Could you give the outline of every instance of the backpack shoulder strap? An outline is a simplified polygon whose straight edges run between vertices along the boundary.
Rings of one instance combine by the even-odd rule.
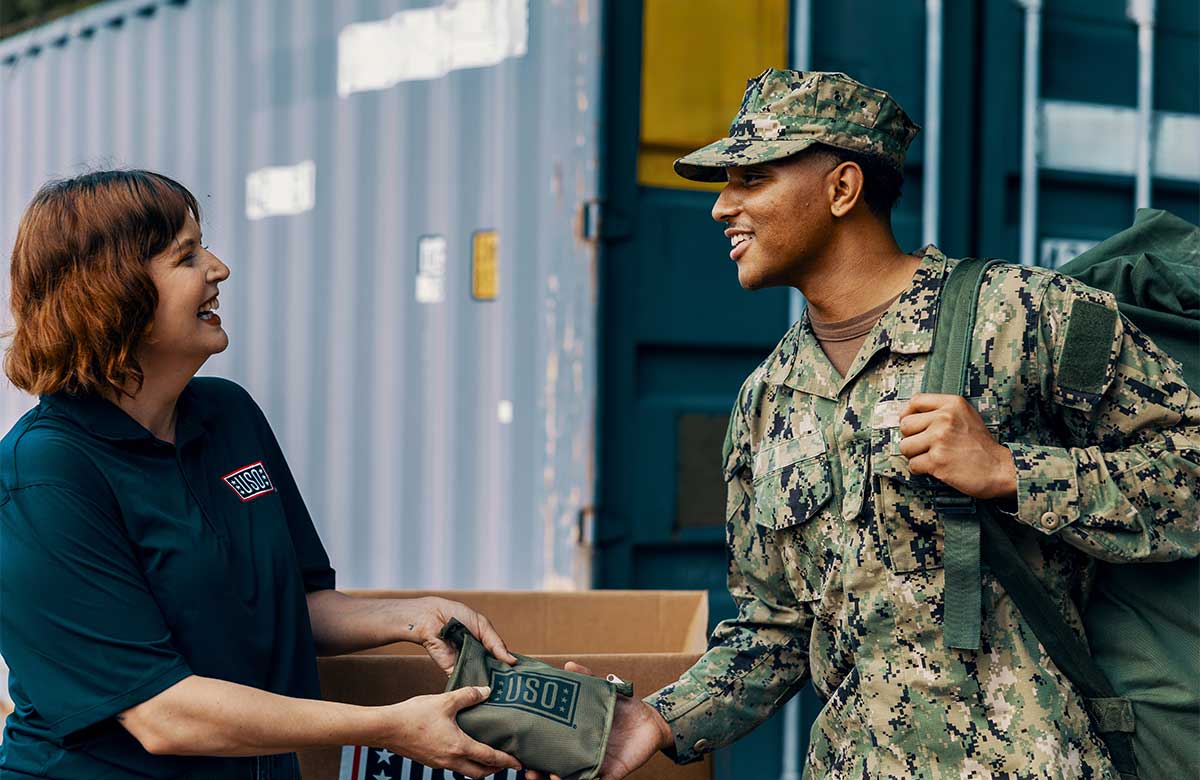
[[[980,534],[974,499],[957,493],[935,496],[935,504],[944,528],[944,567],[945,589],[944,640],[947,647],[974,650],[980,647],[982,603],[980,565]],[[931,353],[927,361],[924,392],[963,395],[967,362],[975,323],[979,290],[987,270],[1001,261],[967,257],[960,261],[949,273],[943,284]]]
[[[945,617],[944,624],[945,643],[949,647],[978,650],[980,645],[982,607],[980,562],[981,548],[990,568],[1056,666],[1085,698],[1089,715],[1097,731],[1102,735],[1122,780],[1137,780],[1136,762],[1131,735],[1135,728],[1131,701],[1119,697],[1093,659],[1085,642],[1065,623],[1055,603],[1019,553],[991,505],[952,491],[935,496],[935,503],[944,528]],[[946,278],[941,297],[932,350],[927,363],[924,392],[962,395],[980,288],[987,270],[1000,261],[970,258],[961,260]]]

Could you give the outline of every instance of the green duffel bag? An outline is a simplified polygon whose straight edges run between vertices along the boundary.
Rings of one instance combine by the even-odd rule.
[[[946,634],[962,647],[979,636],[979,559],[988,565],[1059,669],[1085,697],[1093,724],[1104,740],[1122,780],[1178,780],[1196,776],[1200,768],[1200,559],[1163,563],[1127,564],[1099,563],[1093,593],[1083,613],[1087,644],[1064,624],[1052,598],[1029,569],[988,502],[976,502],[960,495],[946,494],[939,505],[946,534]],[[1060,272],[1115,295],[1121,313],[1182,365],[1184,378],[1192,389],[1200,388],[1200,228],[1165,211],[1141,209],[1132,225],[1060,268]],[[926,381],[926,391],[961,394],[966,340],[970,338],[981,279],[995,261],[966,259],[946,279]]]
[[[519,662],[513,667],[492,657],[483,646],[460,622],[452,618],[440,631],[441,638],[459,648],[459,656],[447,686],[447,691],[469,686],[489,686],[492,692],[486,701],[458,712],[457,723],[471,738],[514,756],[527,768],[555,773],[565,780],[593,780],[597,778],[610,733],[617,695],[633,695],[632,685],[610,676],[609,680],[561,670],[532,657],[516,654]]]
[[[1132,702],[1135,726],[1132,738],[1139,780],[1171,780],[1184,777],[1200,777],[1200,561],[1192,559],[1170,563],[1100,564],[1091,598],[1083,615],[1093,659],[1119,696]],[[1139,209],[1133,225],[1061,267],[1060,272],[1115,295],[1120,311],[1159,347],[1181,363],[1185,380],[1193,390],[1200,389],[1200,228],[1164,210]]]

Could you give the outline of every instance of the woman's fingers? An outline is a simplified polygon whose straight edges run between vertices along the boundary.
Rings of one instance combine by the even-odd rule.
[[[487,699],[491,691],[490,687],[484,686],[468,686],[450,691],[445,694],[449,702],[452,715],[463,709],[476,705]]]
[[[503,641],[488,619],[482,615],[477,615],[478,621],[478,638],[494,657],[511,665],[517,664],[518,660],[507,648]]]
[[[482,768],[488,768],[484,774],[491,774],[502,769],[521,769],[521,764],[513,756],[471,739],[464,734],[466,743],[462,752],[466,760]],[[473,777],[479,777],[484,776],[468,773]]]
[[[590,676],[595,676],[589,668],[573,661],[568,661],[565,665],[565,670]]]

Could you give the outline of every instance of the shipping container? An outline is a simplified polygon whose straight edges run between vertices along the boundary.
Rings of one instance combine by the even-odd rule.
[[[1136,204],[1167,208],[1195,223],[1200,217],[1200,7],[1189,0],[848,0],[834,4],[802,0],[241,0],[116,0],[0,42],[0,251],[8,254],[22,208],[45,179],[109,165],[147,167],[175,176],[201,196],[207,239],[234,270],[223,297],[232,346],[204,369],[244,383],[275,426],[344,585],[357,587],[706,588],[714,620],[729,616],[719,451],[736,389],[799,314],[800,297],[778,289],[750,294],[739,289],[720,228],[708,216],[716,191],[674,178],[672,159],[725,133],[747,78],[770,65],[841,71],[891,92],[923,129],[910,151],[893,227],[906,250],[934,241],[951,255],[988,255],[1054,267],[1131,222]],[[717,776],[798,779],[809,725],[820,705],[809,688],[781,715],[717,756]],[[34,401],[5,386],[0,394],[0,422],[7,427]]]
[[[588,585],[587,557],[578,555],[580,515],[592,504],[595,389],[596,252],[579,216],[596,197],[600,20],[586,3],[529,4],[527,0],[464,0],[446,3],[206,0],[106,2],[0,43],[0,239],[7,260],[21,212],[42,182],[100,167],[140,167],[163,172],[189,186],[201,201],[205,239],[233,270],[223,288],[221,313],[232,344],[202,371],[232,378],[248,388],[271,420],[345,587],[569,588]],[[5,384],[0,400],[0,423],[6,429],[35,401]]]

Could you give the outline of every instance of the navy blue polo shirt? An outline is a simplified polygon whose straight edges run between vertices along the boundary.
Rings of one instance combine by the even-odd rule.
[[[159,440],[113,404],[99,397],[45,396],[0,442],[0,652],[10,668],[10,692],[16,711],[8,718],[0,751],[0,776],[90,780],[105,778],[228,778],[253,776],[254,759],[149,755],[113,717],[193,674],[229,681],[292,697],[321,697],[305,593],[335,587],[335,574],[275,438],[261,410],[241,387],[223,379],[195,378],[178,398],[175,445]]]

